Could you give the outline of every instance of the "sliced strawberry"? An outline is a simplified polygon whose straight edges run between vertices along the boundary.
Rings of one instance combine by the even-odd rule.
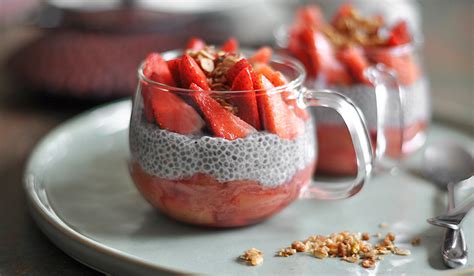
[[[187,49],[195,51],[199,51],[205,48],[206,44],[202,39],[195,37],[193,37],[189,39],[186,45],[186,49]]]
[[[287,91],[283,91],[282,96],[285,101],[289,106],[290,108],[297,116],[305,121],[309,119],[310,115],[306,109],[301,109],[303,108],[298,107],[296,98],[295,97],[292,92]],[[286,85],[288,82],[282,73],[278,71],[277,71],[272,74],[272,75],[269,79],[273,86],[277,87]]]
[[[324,65],[332,63],[335,58],[334,51],[332,46],[328,40],[321,32],[315,31],[311,28],[307,28],[302,31],[299,38],[300,38],[301,45],[304,45],[302,50],[306,51],[306,55],[308,59],[308,69],[310,76],[315,76],[317,77],[320,72],[324,70]]]
[[[338,10],[335,14],[332,20],[332,24],[337,27],[337,26],[341,20],[341,19],[353,16],[354,15],[356,11],[354,7],[350,3],[346,3],[342,5],[341,5]]]
[[[171,74],[167,64],[159,53],[152,53],[147,56],[144,64],[143,73],[148,79],[171,86],[177,86]],[[151,86],[143,82],[142,85],[141,92],[144,106],[144,110],[145,116],[148,122],[153,122],[154,120],[152,104],[150,97]]]
[[[288,82],[282,73],[278,71],[274,71],[270,66],[264,64],[260,64],[255,69],[256,73],[262,74],[271,82],[273,86],[277,87],[286,85]],[[301,118],[306,121],[310,116],[307,110],[299,108],[296,101],[295,96],[291,92],[287,91],[283,91],[282,96],[285,101],[297,116]]]
[[[300,26],[312,26],[317,28],[321,27],[324,23],[324,17],[318,5],[308,5],[297,9],[296,22],[296,24]]]
[[[181,60],[180,58],[175,58],[177,59],[168,60],[167,63],[169,70],[175,82],[179,87],[180,84],[180,70],[179,68]]]
[[[255,89],[262,90],[261,94],[258,97],[259,112],[262,120],[263,127],[268,131],[275,134],[284,139],[294,139],[301,134],[304,129],[304,122],[294,114],[294,113],[282,98],[281,93],[276,93],[267,91],[274,88],[271,82],[262,74],[257,74],[256,79],[256,85]]]
[[[398,23],[391,29],[389,37],[387,41],[387,46],[397,46],[410,43],[411,41],[411,36],[409,31],[407,22],[403,20]]]
[[[324,70],[324,77],[327,84],[332,85],[344,85],[346,86],[351,84],[352,80],[351,76],[344,65],[338,60],[337,59],[333,59],[330,63],[326,64]]]
[[[254,54],[249,60],[249,61],[251,64],[260,63],[265,63],[265,64],[269,63],[270,60],[273,52],[271,48],[269,47],[261,47],[261,48],[257,50]]]
[[[152,109],[150,97],[150,85],[144,82],[142,82],[141,85],[141,94],[143,102],[143,107],[146,120],[150,123],[153,123],[154,121],[153,109]]]
[[[178,96],[172,93],[161,90],[157,88],[151,88],[149,96],[153,112],[154,118],[158,125],[163,129],[182,134],[190,134],[198,132],[205,124],[203,120],[194,109]]]
[[[231,97],[227,100],[234,106],[237,107],[237,111],[236,115],[246,122],[254,127],[255,129],[260,130],[261,128],[260,124],[260,120],[258,112],[257,100],[254,92],[252,74],[251,70],[247,67],[240,71],[240,72],[234,80],[231,90],[234,91],[248,91],[229,96]]]
[[[364,55],[363,49],[356,47],[347,47],[339,51],[338,56],[339,60],[345,64],[350,72],[354,79],[363,83],[370,84],[364,73],[367,68],[369,67],[369,63],[367,59]]]
[[[185,53],[182,58],[179,66],[181,83],[182,87],[189,87],[193,83],[197,84],[200,87],[205,90],[210,90],[207,80],[206,76],[202,70],[193,58]]]
[[[221,50],[227,52],[235,52],[238,50],[239,46],[239,44],[237,40],[233,37],[231,37],[222,45]]]
[[[247,60],[243,58],[237,62],[231,67],[228,70],[226,74],[226,78],[230,85],[231,84],[232,84],[235,78],[243,69],[247,68],[251,68],[251,66]]]
[[[419,79],[420,75],[420,69],[418,65],[415,61],[410,53],[398,53],[391,48],[385,48],[383,49],[377,49],[372,52],[368,51],[368,55],[371,60],[376,63],[381,63],[394,70],[397,74],[398,79],[402,85],[410,85]]]
[[[171,74],[167,64],[160,54],[156,53],[150,53],[145,60],[145,64],[143,70],[144,75],[149,79],[161,83],[171,86],[177,86]]]
[[[253,127],[242,120],[223,107],[207,93],[203,93],[204,89],[193,83],[192,83],[189,88],[196,91],[193,96],[195,101],[204,115],[209,127],[216,137],[221,137],[230,140],[234,140],[238,138],[243,138],[256,131]]]

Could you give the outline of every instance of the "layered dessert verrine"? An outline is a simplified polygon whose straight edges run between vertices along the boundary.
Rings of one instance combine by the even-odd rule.
[[[304,64],[308,74],[307,86],[315,88],[328,88],[346,95],[361,109],[366,119],[375,146],[377,111],[374,86],[366,75],[367,68],[381,64],[398,79],[402,101],[403,121],[397,110],[387,110],[385,119],[387,127],[384,131],[388,143],[387,152],[390,157],[399,158],[414,151],[424,143],[425,130],[430,119],[430,100],[427,83],[420,66],[416,45],[406,22],[402,20],[390,25],[380,16],[363,16],[352,6],[348,4],[341,6],[330,22],[326,21],[318,6],[306,6],[297,10],[295,21],[278,36],[278,43]],[[318,167],[319,172],[335,174],[353,174],[356,170],[355,156],[350,136],[341,118],[332,110],[317,109],[313,111],[316,119],[319,146]],[[400,150],[400,141],[403,135],[403,146]],[[394,94],[398,91],[388,91]]]
[[[239,51],[237,40],[231,39],[219,48],[207,45],[200,39],[192,38],[183,52],[150,53],[139,71],[140,81],[134,104],[130,127],[131,173],[133,180],[144,197],[163,213],[179,221],[206,226],[221,227],[242,226],[258,222],[274,214],[297,198],[301,189],[309,183],[314,169],[316,150],[313,124],[307,111],[298,108],[291,92],[294,76],[286,76],[275,68],[287,66],[272,60],[272,49],[264,47],[247,57]]]

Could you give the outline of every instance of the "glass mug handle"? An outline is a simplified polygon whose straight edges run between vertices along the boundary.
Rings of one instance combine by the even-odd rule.
[[[404,101],[403,96],[398,79],[394,71],[381,64],[375,66],[371,66],[364,72],[369,81],[374,85],[375,93],[377,121],[376,130],[376,145],[374,167],[378,170],[389,170],[397,167],[403,152],[404,130]],[[399,128],[391,131],[388,127],[388,122],[393,120],[387,118],[387,116],[393,114],[394,111],[397,112],[395,121]],[[392,157],[389,156],[389,145],[396,156]]]
[[[314,181],[303,193],[303,197],[307,197],[332,200],[346,198],[355,194],[361,190],[364,184],[369,178],[371,174],[373,163],[373,153],[369,134],[363,114],[360,110],[350,99],[343,95],[334,91],[326,90],[315,91],[304,88],[298,96],[298,104],[304,107],[325,107],[333,109],[342,117],[345,122],[350,133],[356,154],[357,164],[357,175],[353,180],[347,181]]]

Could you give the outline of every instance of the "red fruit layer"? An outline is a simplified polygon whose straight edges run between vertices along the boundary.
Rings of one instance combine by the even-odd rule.
[[[330,124],[326,124],[318,123],[317,129],[318,153],[318,157],[317,172],[330,175],[355,175],[357,171],[357,167],[355,154],[349,132],[345,126]],[[400,128],[390,128],[386,130],[386,138],[388,143],[387,154],[394,159],[412,153],[408,151],[400,152],[399,148],[400,142]],[[425,131],[427,127],[427,123],[423,121],[410,125],[404,129],[404,145],[409,144],[416,135]],[[370,131],[373,147],[375,150],[376,131]],[[417,150],[412,148],[412,151]]]
[[[208,175],[202,174],[196,174],[187,179],[173,180],[164,179],[147,174],[138,164],[134,163],[130,165],[132,178],[138,189],[149,203],[166,215],[179,221],[192,224],[214,227],[235,227],[253,224],[268,218],[277,213],[293,201],[298,198],[301,189],[310,183],[314,164],[310,164],[304,169],[299,171],[287,182],[275,187],[265,187],[256,181],[248,180],[240,180],[221,182]]]

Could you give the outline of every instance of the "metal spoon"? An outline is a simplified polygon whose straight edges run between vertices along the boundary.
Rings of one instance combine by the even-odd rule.
[[[472,176],[474,171],[474,161],[473,157],[467,150],[460,146],[453,144],[446,144],[442,145],[434,145],[430,146],[425,150],[424,157],[424,166],[423,170],[426,177],[430,179],[441,188],[448,190],[448,211],[455,208],[454,188],[457,183]],[[467,263],[467,247],[462,229],[455,230],[447,228],[445,238],[441,248],[442,257],[444,262],[448,267],[455,268],[463,266]]]
[[[474,194],[471,194],[468,198],[464,200],[454,208],[442,214],[427,220],[430,224],[437,226],[448,228],[455,230],[460,230],[463,220],[466,216],[474,207]],[[458,185],[463,185],[463,183],[467,183],[474,180],[474,177],[469,178],[469,179],[462,182],[458,183]]]

